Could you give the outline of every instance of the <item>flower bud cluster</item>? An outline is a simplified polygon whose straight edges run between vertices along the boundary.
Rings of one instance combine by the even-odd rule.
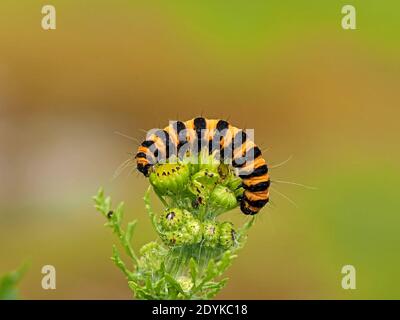
[[[235,245],[236,233],[233,227],[233,224],[229,222],[220,222],[208,220],[200,221],[189,212],[179,208],[172,208],[167,210],[159,217],[160,235],[163,242],[169,246],[177,246],[190,245],[202,243],[204,246],[213,248],[219,246],[228,249]]]

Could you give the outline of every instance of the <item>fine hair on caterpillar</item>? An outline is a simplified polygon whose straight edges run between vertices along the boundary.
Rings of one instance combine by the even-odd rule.
[[[290,203],[297,208],[298,208],[298,204],[292,199],[288,196],[276,188],[276,184],[292,185],[293,186],[299,187],[310,190],[318,190],[318,188],[313,186],[310,186],[305,184],[292,181],[289,181],[283,180],[279,178],[275,178],[271,180],[271,192],[275,193],[274,192],[286,200]],[[288,158],[278,164],[272,165],[268,168],[272,169],[276,169],[281,167],[288,163],[293,157],[291,154]]]
[[[242,130],[221,119],[209,119],[198,117],[184,122],[180,121],[170,121],[168,126],[163,129],[152,129],[147,132],[146,138],[139,147],[136,154],[137,169],[146,177],[152,177],[155,167],[163,164],[170,165],[178,163],[198,165],[195,180],[191,182],[192,189],[197,190],[196,186],[202,185],[201,180],[210,178],[204,178],[204,170],[200,169],[208,164],[212,166],[217,163],[229,166],[231,171],[235,173],[236,177],[241,179],[241,184],[236,186],[232,191],[241,188],[242,192],[236,195],[241,211],[248,215],[254,215],[268,203],[270,182],[267,164],[260,149],[254,142],[254,129]],[[167,176],[171,175],[177,179],[176,173],[167,171],[151,180],[162,188],[175,188],[169,184]],[[226,198],[227,203],[231,203],[231,198]]]
[[[219,163],[217,172],[222,180],[226,175],[224,165],[229,167],[228,171],[232,172],[243,181],[236,188],[242,188],[240,194],[235,193],[243,213],[252,215],[256,213],[269,202],[270,186],[274,182],[274,192],[296,206],[295,202],[275,188],[275,183],[300,186],[309,189],[316,189],[299,183],[278,179],[270,180],[268,169],[281,167],[290,160],[292,156],[279,164],[268,166],[262,155],[262,152],[254,142],[254,129],[243,130],[235,127],[224,120],[210,119],[199,117],[184,122],[178,121],[170,121],[168,126],[163,129],[152,129],[147,131],[145,140],[139,146],[134,159],[127,159],[116,172],[117,175],[125,169],[130,168],[134,169],[132,161],[136,159],[136,167],[145,177],[149,177],[153,174],[160,178],[164,177],[175,176],[176,172],[174,165],[203,165]],[[202,206],[205,200],[198,188],[203,178],[199,175],[198,180],[190,182],[194,191],[197,199],[192,202],[194,207]],[[132,140],[137,140],[124,134],[118,134]],[[168,181],[164,179],[161,185],[168,185]],[[222,205],[233,202],[226,200]],[[223,188],[218,190],[223,194]],[[179,188],[174,192],[180,192]]]
[[[142,145],[148,148],[148,152],[144,152],[143,156],[147,159],[149,164],[153,165],[157,163],[175,163],[179,161],[185,161],[191,155],[190,162],[193,164],[206,163],[212,158],[206,157],[200,158],[201,154],[208,155],[212,154],[214,159],[226,164],[232,164],[232,160],[235,167],[239,167],[244,164],[247,164],[246,169],[253,169],[252,162],[259,155],[260,151],[254,143],[254,129],[246,129],[242,130],[221,127],[221,129],[216,128],[188,127],[182,127],[179,121],[170,121],[168,128],[173,128],[168,131],[156,128],[148,130],[146,134],[146,138]],[[174,136],[170,135],[172,130],[176,133]],[[220,148],[223,144],[223,149]]]

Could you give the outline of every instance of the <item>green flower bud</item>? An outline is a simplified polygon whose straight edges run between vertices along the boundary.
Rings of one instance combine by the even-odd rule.
[[[207,188],[211,187],[213,188],[219,179],[220,177],[218,173],[218,172],[210,170],[207,168],[195,173],[192,177],[192,181],[195,181],[203,185]]]
[[[211,195],[209,200],[209,204],[214,207],[221,208],[228,210],[232,209],[236,207],[238,203],[235,194],[227,187],[219,185],[217,185],[213,191]]]
[[[189,183],[190,179],[190,170],[188,165],[178,163],[174,164],[166,163],[164,164],[157,164],[154,168],[153,172],[150,174],[149,179],[150,182],[156,191],[161,195],[175,195],[184,191]]]
[[[202,241],[202,227],[200,222],[194,218],[190,218],[186,223],[186,229],[189,237],[188,238],[190,244],[196,244]]]
[[[207,246],[214,247],[218,244],[219,236],[219,229],[217,223],[209,221],[206,221],[203,225],[203,236],[205,241],[205,245]]]
[[[183,210],[184,220],[186,221],[190,221],[192,219],[196,219],[189,211],[185,210]]]
[[[167,249],[160,245],[160,244],[153,241],[149,243],[144,245],[140,250],[140,265],[142,269],[155,270],[159,269],[161,262],[162,260],[163,262],[164,257],[167,253]]]
[[[182,225],[184,221],[186,216],[184,212],[181,209],[177,208],[173,208],[166,210],[160,217],[160,223],[163,228],[170,231],[175,230]]]
[[[217,172],[211,171],[208,168],[203,170],[199,171],[192,176],[191,181],[189,185],[189,189],[196,198],[193,203],[193,206],[196,207],[203,206],[207,204],[207,199],[209,198],[210,194],[216,185],[219,179],[219,175]]]
[[[153,241],[151,242],[146,244],[141,247],[140,251],[139,251],[141,256],[149,256],[153,254],[154,253],[158,252],[160,248],[160,246],[157,242]]]
[[[233,192],[236,197],[243,194],[244,189],[240,186],[242,186],[242,180],[238,177],[234,175],[233,175],[228,179],[227,183],[227,187]]]
[[[192,289],[193,285],[191,278],[184,276],[182,276],[178,278],[177,281],[180,285],[183,291],[188,292]]]
[[[163,234],[162,235],[162,239],[164,242],[165,243],[170,246],[179,246],[183,245],[187,243],[187,234],[186,236],[185,232],[179,231],[168,231]]]
[[[223,222],[220,226],[220,231],[219,242],[225,249],[229,249],[230,248],[235,244],[236,236],[235,229],[234,231],[233,224],[230,222]]]

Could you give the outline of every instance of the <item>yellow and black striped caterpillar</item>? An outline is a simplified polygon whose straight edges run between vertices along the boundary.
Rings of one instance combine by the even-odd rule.
[[[148,177],[154,165],[173,159],[183,159],[188,153],[196,155],[207,149],[209,154],[215,154],[221,162],[228,163],[234,168],[237,176],[241,178],[244,192],[238,199],[242,213],[249,215],[254,215],[269,202],[269,191],[270,181],[267,164],[262,156],[261,151],[249,138],[245,131],[231,125],[227,121],[215,119],[206,119],[202,117],[198,117],[185,122],[177,121],[172,122],[162,130],[158,129],[149,132],[146,139],[139,147],[136,156],[137,168],[144,176]]]

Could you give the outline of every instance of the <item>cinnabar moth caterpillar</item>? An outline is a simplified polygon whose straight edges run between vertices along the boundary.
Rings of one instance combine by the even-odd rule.
[[[269,200],[269,192],[270,180],[268,172],[268,167],[261,153],[261,150],[247,137],[246,132],[233,126],[224,120],[214,119],[207,119],[202,117],[198,117],[184,122],[178,121],[172,122],[162,130],[158,129],[150,132],[145,140],[139,147],[136,155],[137,169],[147,177],[149,176],[151,168],[157,163],[168,160],[173,156],[180,158],[187,152],[195,153],[207,148],[210,154],[217,151],[221,160],[229,160],[230,165],[237,170],[237,174],[242,179],[243,195],[239,198],[241,211],[247,215],[253,215],[259,212],[261,208],[267,204]]]

